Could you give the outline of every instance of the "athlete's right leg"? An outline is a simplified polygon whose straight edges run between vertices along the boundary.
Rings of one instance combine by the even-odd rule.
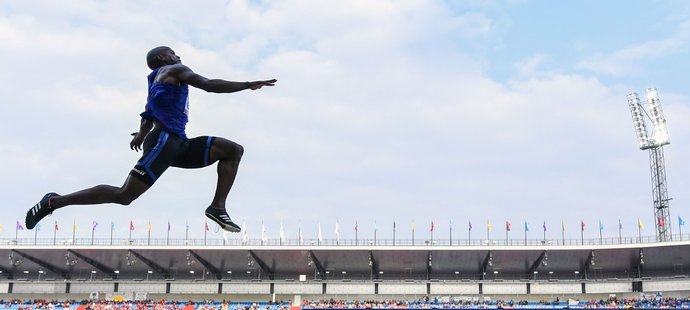
[[[57,209],[71,205],[91,205],[109,203],[114,203],[124,205],[128,205],[151,187],[146,183],[138,178],[134,177],[130,174],[122,187],[118,187],[107,185],[99,185],[62,196],[54,193],[47,193],[40,202],[27,211],[25,222],[27,229],[33,229],[38,222]]]

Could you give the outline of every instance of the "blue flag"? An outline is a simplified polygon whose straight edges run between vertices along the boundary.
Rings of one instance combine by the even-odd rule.
[[[679,225],[683,226],[685,225],[685,221],[679,216],[678,217]]]
[[[527,222],[525,220],[524,227],[525,231],[529,231],[529,227]]]

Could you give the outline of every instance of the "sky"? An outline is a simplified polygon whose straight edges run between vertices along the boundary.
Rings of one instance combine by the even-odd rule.
[[[205,77],[241,81],[277,78],[276,86],[230,94],[213,94],[190,89],[190,119],[187,136],[215,135],[240,143],[246,149],[237,178],[227,202],[229,215],[255,240],[264,226],[269,238],[276,239],[282,223],[287,238],[316,238],[319,225],[325,239],[334,239],[336,223],[342,239],[362,238],[392,239],[394,221],[398,239],[410,238],[413,225],[417,240],[429,238],[432,221],[438,238],[467,238],[471,221],[473,238],[486,238],[487,222],[494,226],[489,238],[505,239],[505,222],[512,223],[510,238],[524,239],[524,222],[530,226],[529,239],[542,239],[542,225],[546,222],[548,239],[561,239],[561,222],[567,238],[580,238],[580,222],[586,222],[585,238],[599,238],[599,220],[605,237],[618,237],[620,220],[623,236],[638,236],[638,217],[644,225],[643,236],[655,235],[649,155],[638,147],[625,95],[657,87],[672,141],[664,149],[673,233],[679,233],[678,216],[690,221],[690,126],[690,96],[686,74],[690,69],[690,4],[686,1],[469,1],[386,0],[307,1],[169,1],[0,1],[0,91],[3,95],[0,145],[2,212],[0,238],[34,238],[34,231],[15,231],[15,224],[47,191],[65,194],[100,184],[121,185],[141,154],[129,149],[130,133],[136,131],[146,98],[146,53],[155,46],[169,45],[191,69]],[[94,221],[96,238],[108,238],[112,221],[116,238],[127,238],[132,220],[134,238],[146,238],[149,221],[153,238],[165,238],[169,221],[171,237],[182,238],[189,223],[189,238],[204,238],[204,210],[212,200],[216,182],[216,167],[193,170],[169,168],[151,189],[130,205],[73,206],[58,210],[42,222],[37,238],[52,238],[54,221],[59,223],[58,239],[71,239],[73,222],[77,224],[76,238],[90,238]],[[214,228],[208,238],[221,238]]]

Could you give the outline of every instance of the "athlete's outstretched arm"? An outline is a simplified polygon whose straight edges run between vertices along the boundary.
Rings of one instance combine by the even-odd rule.
[[[191,69],[183,65],[178,65],[173,69],[171,69],[171,74],[175,76],[179,81],[208,92],[221,93],[230,93],[248,89],[257,90],[264,86],[273,86],[277,81],[276,79],[245,82],[241,82],[229,81],[221,79],[209,79],[193,72]]]

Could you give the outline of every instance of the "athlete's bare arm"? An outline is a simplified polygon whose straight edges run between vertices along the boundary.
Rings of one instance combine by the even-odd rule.
[[[142,118],[140,124],[140,128],[138,132],[131,134],[134,136],[130,144],[130,149],[137,151],[141,150],[141,146],[146,136],[151,130],[153,127],[153,121]]]
[[[274,86],[277,80],[277,79],[246,82],[237,82],[220,79],[209,79],[193,72],[189,67],[181,64],[175,64],[161,68],[156,78],[156,81],[174,84],[184,83],[189,85],[209,92],[220,93],[230,93],[248,89],[257,90],[264,86]]]

